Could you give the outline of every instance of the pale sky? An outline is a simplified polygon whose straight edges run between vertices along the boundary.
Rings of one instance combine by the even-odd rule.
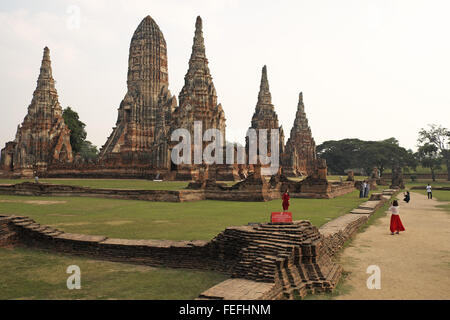
[[[242,142],[256,105],[262,67],[266,64],[273,102],[287,139],[295,116],[299,91],[303,92],[307,115],[316,143],[346,138],[379,140],[395,136],[405,148],[416,149],[418,131],[432,122],[450,128],[450,0],[363,0],[243,1],[97,0],[24,0],[0,2],[0,111],[0,148],[14,138],[17,126],[25,116],[35,88],[44,46],[50,47],[53,71],[61,105],[74,108],[86,124],[89,140],[99,147],[104,144],[117,119],[117,109],[125,94],[129,44],[134,31],[145,16],[149,15],[156,21],[163,33],[168,46],[169,89],[178,98],[188,66],[197,15],[202,17],[206,51],[213,80],[227,119],[227,140]]]

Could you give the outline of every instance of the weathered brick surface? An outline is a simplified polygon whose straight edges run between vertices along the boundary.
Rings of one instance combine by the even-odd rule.
[[[97,189],[86,187],[47,184],[39,183],[40,184],[26,182],[21,184],[11,185],[0,185],[0,194],[31,196],[78,196],[102,198],[127,199],[136,200],[174,202],[180,202],[206,200],[204,191],[190,190],[180,190],[176,191],[158,190],[135,190],[113,189]]]
[[[50,56],[50,50],[45,46],[39,75],[36,88],[33,94],[33,98],[28,108],[28,112],[23,121],[18,127],[14,141],[8,142],[5,147],[1,151],[0,170],[21,176],[33,176],[34,171],[46,171],[49,165],[57,163],[70,163],[73,161],[72,148],[70,142],[70,131],[63,119],[61,106],[58,100],[58,95],[53,77]]]
[[[8,217],[0,215],[0,247],[6,247],[15,245],[18,241],[18,237],[16,232],[10,227],[10,217]]]
[[[255,179],[251,175],[249,178],[232,186],[221,184],[214,182],[208,182],[203,186],[196,186],[196,183],[192,183],[193,187],[181,190],[136,190],[114,189],[99,189],[86,187],[65,185],[60,185],[41,183],[37,184],[28,182],[18,184],[0,185],[0,194],[11,195],[34,196],[76,196],[151,201],[174,202],[183,202],[205,200],[246,201],[268,201],[281,198],[281,193],[282,185],[272,186],[263,179]],[[344,183],[342,186],[332,187],[329,192],[317,189],[315,193],[301,193],[291,192],[291,198],[332,198],[354,190],[351,184]]]
[[[199,299],[270,299],[293,298],[295,294],[303,297],[310,292],[330,292],[336,286],[343,268],[331,260],[333,256],[370,216],[370,214],[353,214],[349,213],[333,220],[318,229],[308,221],[295,221],[291,224],[278,225],[266,224],[232,227],[226,229],[209,242],[203,241],[130,240],[107,238],[108,237],[65,233],[52,227],[42,226],[30,218],[19,216],[0,216],[0,246],[20,244],[34,247],[107,260],[177,268],[188,268],[218,271],[230,275],[232,280],[226,281],[202,293]],[[362,207],[378,208],[387,200],[384,196],[378,203],[362,203]]]
[[[298,221],[288,225],[275,225],[265,224],[253,226],[230,227],[210,241],[125,240],[108,238],[104,236],[97,236],[66,233],[48,226],[43,226],[28,217],[13,216],[0,219],[1,235],[14,236],[15,242],[27,246],[114,261],[136,263],[152,266],[213,270],[228,274],[233,278],[245,279],[258,282],[271,283],[270,292],[264,292],[264,298],[292,298],[294,292],[304,297],[309,289],[315,292],[330,291],[336,284],[342,269],[331,260],[323,243],[323,237],[309,221]]]
[[[324,236],[324,244],[327,249],[328,253],[332,256],[340,250],[348,239],[364,224],[366,223],[370,215],[371,214],[346,214],[331,221],[324,225],[319,229],[320,233]]]
[[[281,156],[282,166],[283,166],[282,171],[286,176],[307,176],[313,174],[314,170],[314,164],[316,160],[316,147],[305,111],[305,107],[303,101],[303,94],[300,92],[296,115],[293,126],[290,133],[290,136],[286,144],[284,152]]]
[[[157,134],[155,129],[158,120],[170,120],[170,115],[176,105],[176,99],[169,91],[167,48],[164,36],[158,25],[151,17],[147,16],[141,22],[135,31],[131,40],[129,51],[129,58],[127,82],[127,92],[120,105],[116,125],[100,152],[100,159],[106,164],[112,164],[111,170],[115,166],[120,165],[131,168],[138,164],[151,164],[154,159],[153,148],[153,143]],[[159,117],[162,110],[163,118]]]

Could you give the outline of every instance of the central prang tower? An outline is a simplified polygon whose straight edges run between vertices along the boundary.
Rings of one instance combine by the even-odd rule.
[[[127,83],[127,92],[118,109],[118,119],[112,133],[100,152],[100,156],[103,161],[110,161],[123,163],[136,162],[147,163],[151,161],[150,154],[154,139],[158,115],[163,111],[166,121],[170,120],[171,113],[176,105],[176,99],[168,90],[168,70],[166,42],[162,33],[155,21],[148,15],[139,25],[134,34],[130,43]]]

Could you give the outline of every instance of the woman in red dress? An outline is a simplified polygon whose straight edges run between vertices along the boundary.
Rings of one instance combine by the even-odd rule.
[[[289,202],[290,199],[288,190],[286,190],[286,191],[282,196],[282,206],[284,211],[287,211],[289,207],[290,203]]]
[[[397,235],[401,231],[405,231],[405,229],[403,225],[399,216],[399,208],[398,201],[394,199],[392,206],[388,209],[392,212],[390,224],[390,230],[392,235],[394,235],[394,231]]]

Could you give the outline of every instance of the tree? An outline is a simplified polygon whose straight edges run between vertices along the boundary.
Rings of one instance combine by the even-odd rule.
[[[345,139],[337,141],[332,140],[330,141],[326,141],[317,147],[317,153],[319,157],[325,159],[327,163],[329,170],[334,173],[339,174],[345,174],[344,170],[348,169],[361,168],[361,162],[360,160],[362,152],[362,147],[364,142],[358,139]]]
[[[440,169],[443,161],[442,157],[440,156],[438,148],[435,145],[426,143],[418,148],[417,157],[422,166],[426,168],[430,168],[432,176],[432,180],[436,182],[435,170]]]
[[[317,152],[319,157],[326,159],[328,165],[331,171],[341,175],[345,169],[356,168],[360,168],[364,169],[365,173],[369,175],[374,167],[377,167],[381,176],[385,169],[399,167],[416,166],[416,162],[412,151],[401,147],[395,137],[380,141],[364,141],[357,139],[345,139],[338,141],[327,141],[317,147]]]
[[[70,142],[74,153],[80,153],[83,143],[86,139],[87,135],[85,128],[85,124],[81,121],[79,119],[78,113],[73,110],[69,107],[68,107],[63,110],[62,115],[66,124],[69,128],[71,132],[70,137]]]
[[[399,145],[398,140],[394,138],[390,138],[385,140],[380,141],[368,142],[368,146],[365,151],[368,158],[368,162],[375,167],[377,167],[381,176],[386,168],[390,168],[392,169],[397,167],[404,168],[410,167],[415,168],[416,166],[416,160],[412,151],[413,150],[407,150]]]
[[[79,153],[83,159],[88,160],[94,160],[98,156],[98,152],[97,147],[90,142],[86,140],[87,134],[85,128],[85,124],[80,120],[77,112],[73,110],[69,107],[68,107],[63,110],[62,115],[66,124],[71,131],[70,136],[70,142],[74,153]]]
[[[447,166],[447,180],[450,180],[450,131],[446,128],[439,125],[431,124],[428,130],[422,128],[419,132],[419,136],[418,141],[420,146],[424,146],[428,144],[435,146],[437,151],[439,152]]]
[[[95,160],[98,156],[99,152],[96,146],[91,143],[91,142],[86,140],[86,141],[83,142],[80,152],[81,157],[86,160]]]

